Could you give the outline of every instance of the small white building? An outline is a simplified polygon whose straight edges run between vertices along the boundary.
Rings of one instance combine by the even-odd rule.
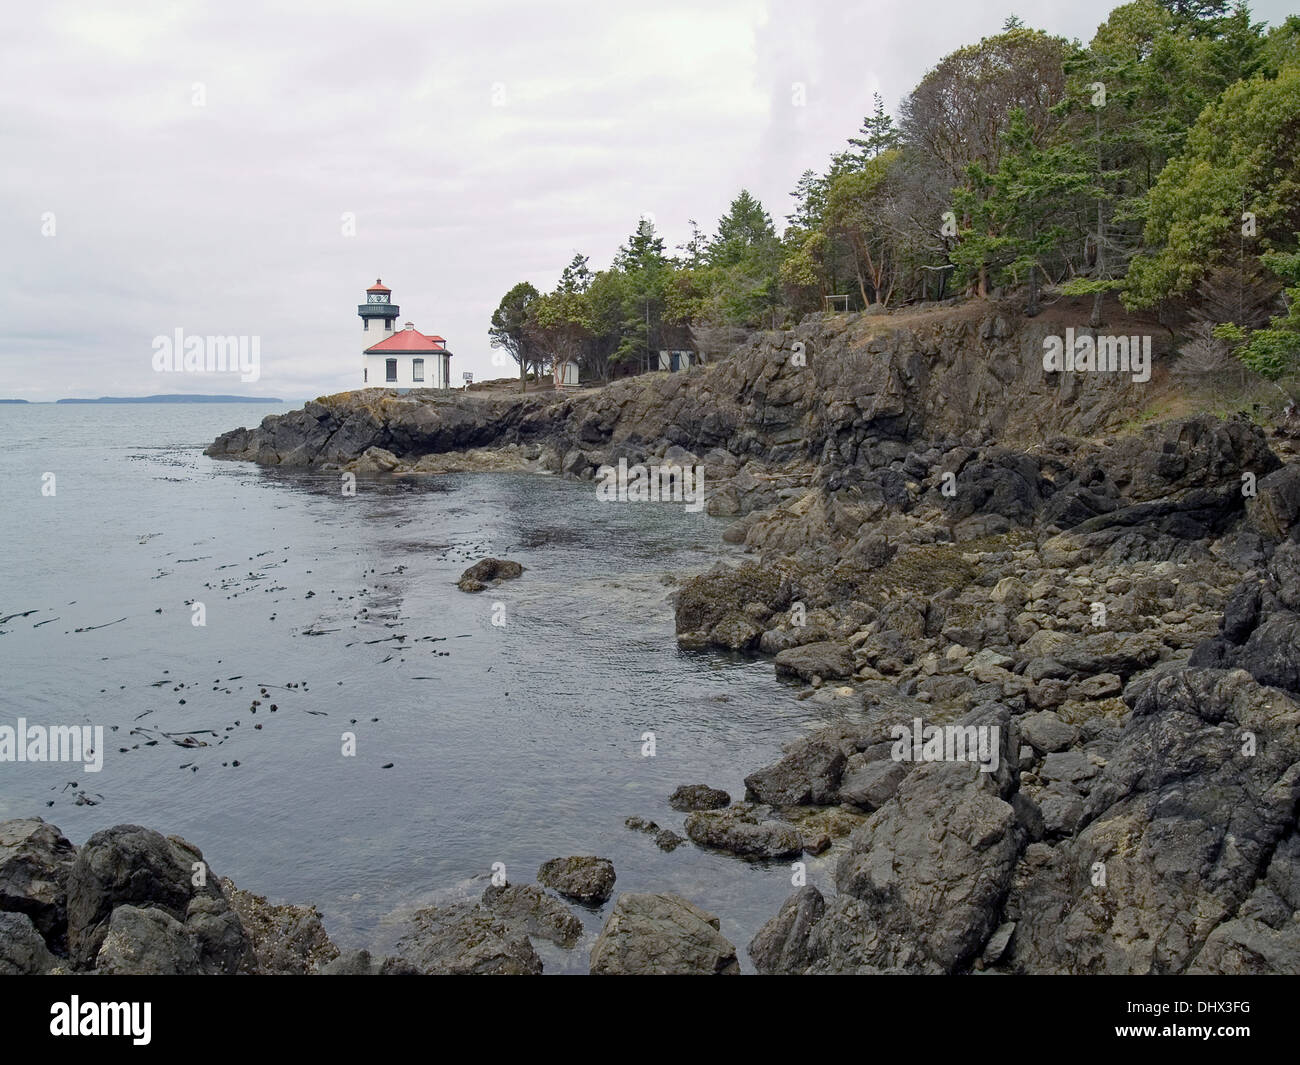
[[[402,390],[426,388],[447,389],[450,384],[450,353],[442,336],[421,334],[408,320],[400,332],[393,328],[401,308],[391,302],[391,290],[378,279],[368,290],[366,303],[358,306],[358,314],[363,322],[363,388],[386,388]]]
[[[690,369],[696,360],[694,351],[678,350],[673,351],[665,350],[658,351],[659,361],[658,369],[662,371],[676,372]]]

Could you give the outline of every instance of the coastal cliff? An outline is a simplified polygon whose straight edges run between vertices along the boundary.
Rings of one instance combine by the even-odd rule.
[[[1300,477],[1288,415],[1202,413],[1170,382],[1167,347],[1151,322],[1112,322],[1110,331],[1156,336],[1152,380],[1113,373],[1044,373],[1044,338],[1081,326],[1077,309],[1025,320],[971,304],[891,315],[811,316],[795,330],[758,336],[726,360],[687,373],[625,380],[585,394],[494,399],[345,394],[222,436],[207,453],[271,464],[418,473],[470,448],[582,479],[618,460],[702,465],[708,475],[709,511],[734,518],[724,537],[747,546],[753,560],[686,579],[675,596],[678,644],[771,655],[777,672],[800,682],[835,724],[791,744],[782,760],[747,776],[744,800],[691,809],[683,825],[692,842],[754,861],[818,854],[834,868],[834,895],[802,886],[748,946],[760,972],[1300,972],[1300,825]],[[953,734],[991,739],[978,761],[944,751]]]

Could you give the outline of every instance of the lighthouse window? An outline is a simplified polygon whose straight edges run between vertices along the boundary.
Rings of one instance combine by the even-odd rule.
[[[424,382],[424,360],[420,358],[415,358],[412,362],[412,381]]]
[[[397,359],[386,359],[386,382],[397,382]]]

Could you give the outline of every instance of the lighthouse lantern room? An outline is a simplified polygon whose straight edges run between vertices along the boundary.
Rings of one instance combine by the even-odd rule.
[[[387,388],[403,391],[414,389],[448,389],[450,380],[450,352],[441,336],[421,334],[409,320],[399,332],[393,326],[401,309],[391,302],[391,290],[378,280],[366,291],[366,302],[358,306],[358,314],[363,322],[363,388]]]

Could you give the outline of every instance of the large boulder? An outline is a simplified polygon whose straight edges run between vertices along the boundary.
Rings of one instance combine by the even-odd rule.
[[[593,948],[591,955],[591,973],[603,975],[653,975],[738,974],[740,970],[735,948],[720,932],[718,918],[677,895],[624,893],[619,896]]]
[[[826,902],[820,891],[812,885],[806,885],[789,898],[775,917],[766,923],[755,936],[749,946],[750,957],[761,974],[784,974],[801,973],[815,961],[810,941],[813,928],[825,914]]]
[[[0,910],[27,914],[48,945],[57,946],[65,935],[67,922],[66,898],[68,877],[76,856],[76,850],[57,828],[37,818],[0,821]]]
[[[854,661],[850,646],[846,642],[834,641],[820,641],[782,650],[775,656],[775,668],[778,675],[796,676],[808,682],[815,678],[828,679],[839,679],[851,677],[854,671]]]
[[[85,968],[94,963],[108,930],[113,911],[121,905],[160,909],[182,924],[188,920],[193,900],[208,899],[211,904],[195,908],[195,940],[202,964],[229,973],[251,959],[251,948],[245,958],[246,939],[236,916],[231,923],[224,916],[230,909],[217,878],[197,848],[178,837],[165,837],[153,830],[133,825],[120,825],[93,834],[78,853],[68,878],[68,935],[70,955],[76,964]],[[231,939],[240,941],[239,962],[231,963]]]
[[[582,935],[583,927],[581,922],[567,905],[548,895],[538,884],[489,886],[484,891],[481,902],[483,908],[530,936],[540,937],[567,948],[574,946]]]
[[[1300,464],[1293,463],[1258,479],[1255,497],[1247,499],[1246,505],[1249,518],[1262,534],[1276,541],[1285,540],[1300,521]]]
[[[893,797],[854,830],[836,868],[837,896],[823,906],[808,891],[794,897],[754,940],[760,950],[755,962],[766,971],[817,973],[954,973],[972,966],[999,921],[999,913],[1010,886],[1024,834],[1010,797],[1016,785],[1009,755],[1016,742],[1008,710],[992,703],[969,712],[959,723],[998,729],[999,769],[985,774],[974,762],[924,762],[913,766]]]
[[[745,783],[749,799],[774,805],[831,804],[837,801],[837,791],[847,759],[842,747],[829,738],[813,737],[796,741],[787,747],[787,752],[781,760],[746,777]]]
[[[761,818],[746,804],[718,811],[696,811],[689,814],[685,821],[685,830],[688,837],[699,845],[728,852],[740,857],[759,859],[782,859],[796,857],[803,851],[803,841],[797,829],[785,822]]]
[[[793,597],[792,584],[784,575],[753,563],[746,563],[733,569],[725,568],[687,580],[676,596],[675,627],[681,644],[692,647],[713,643],[733,649],[747,649],[757,642],[763,629],[746,613],[747,608],[757,606],[768,616],[789,606]]]
[[[402,954],[420,973],[432,975],[538,975],[543,967],[527,936],[508,925],[498,917],[473,903],[446,907],[432,907],[416,912],[411,921],[411,926],[399,942]]]
[[[182,923],[160,908],[120,905],[113,910],[95,960],[95,972],[113,975],[139,975],[162,976],[192,975],[200,972],[199,956]]]
[[[28,915],[24,913],[0,912],[0,976],[15,975],[42,975],[51,972],[58,963]]]
[[[539,882],[565,896],[584,903],[595,904],[604,902],[611,894],[617,876],[612,863],[609,859],[592,856],[572,856],[547,860],[539,869],[537,878]]]
[[[675,789],[669,800],[669,804],[672,809],[685,812],[689,811],[718,809],[729,805],[731,801],[729,793],[703,784],[682,785]]]

